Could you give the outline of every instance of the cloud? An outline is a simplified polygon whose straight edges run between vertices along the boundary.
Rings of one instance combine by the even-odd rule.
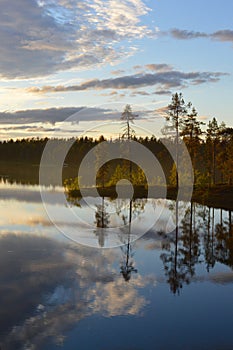
[[[212,33],[208,33],[195,31],[182,30],[175,28],[169,31],[170,34],[173,38],[181,40],[187,40],[201,38],[207,38],[218,41],[223,42],[229,42],[233,43],[233,30],[227,30],[229,29],[224,30],[220,30]]]
[[[207,33],[199,32],[184,30],[176,29],[172,29],[170,32],[171,36],[175,38],[175,39],[184,40],[193,39],[197,38],[208,37]]]
[[[142,87],[159,86],[159,90],[166,90],[172,88],[178,88],[186,86],[189,84],[200,84],[219,81],[222,76],[227,75],[226,73],[218,72],[185,72],[173,70],[169,70],[161,71],[153,73],[146,73],[148,72],[137,74],[120,76],[120,77],[104,79],[102,80],[98,79],[94,79],[86,81],[78,85],[66,86],[62,85],[54,86],[32,87],[26,89],[27,92],[32,93],[44,93],[67,92],[74,91],[97,90],[112,89],[116,90],[131,89],[136,89]]]
[[[145,91],[135,91],[130,95],[133,97],[140,95],[143,96],[150,96],[151,94]]]
[[[15,126],[8,126],[1,128],[0,127],[0,131],[11,132],[19,131],[36,132],[52,132],[61,131],[61,129],[60,128],[52,127],[45,127],[41,125],[39,126],[33,125],[35,126],[27,125],[17,125]]]
[[[30,203],[31,205],[41,203],[41,196],[38,190],[30,188],[24,188],[22,191],[22,188],[16,186],[7,188],[4,186],[1,190],[0,196],[0,200],[4,200],[8,201],[8,207],[12,209],[12,211],[9,210],[4,213],[4,218],[0,218],[0,224],[4,224],[8,219],[10,224],[19,222],[21,223],[28,224],[28,217],[25,211],[24,204],[22,203]],[[59,194],[54,192],[49,195],[46,199],[48,204],[52,204],[54,203],[58,205],[60,203],[59,198]],[[13,201],[20,202],[20,207],[15,215],[12,219],[12,213],[14,206]],[[26,168],[25,171],[26,175],[31,169]],[[36,206],[37,216],[40,210]],[[33,215],[32,213],[30,219],[32,219]]]
[[[161,107],[155,110],[155,114],[161,116],[165,116],[163,117],[167,116],[168,108],[167,106],[163,106],[165,107]]]
[[[232,42],[233,44],[233,30],[220,30],[216,32],[211,35],[212,38],[218,41],[227,42]]]
[[[125,73],[125,71],[120,69],[119,70],[115,70],[110,73],[113,75],[120,75]]]
[[[153,94],[162,95],[171,95],[172,94],[171,90],[158,90]]]
[[[23,124],[34,123],[45,122],[54,123],[59,121],[63,121],[71,115],[80,111],[84,108],[82,107],[78,108],[72,107],[68,107],[64,108],[58,108],[40,109],[26,110],[22,110],[14,112],[0,112],[0,124]]]
[[[122,281],[119,279],[115,281],[109,283],[105,285],[100,289],[97,284],[94,291],[91,291],[91,293],[96,295],[93,305],[96,312],[100,312],[106,316],[111,317],[119,315],[136,315],[140,313],[140,310],[144,308],[146,304],[144,297],[138,295],[137,289],[134,287],[144,287],[145,283],[140,275],[139,277],[135,278],[130,285],[122,284]],[[134,303],[131,301],[134,300]]]
[[[111,97],[119,95],[118,94],[118,92],[116,91],[112,91],[109,93],[102,93],[101,96],[107,96]]]
[[[28,131],[46,131],[54,131],[58,130],[53,128],[41,125],[31,126],[27,124],[35,123],[49,123],[54,124],[58,122],[63,122],[68,118],[75,114],[75,121],[77,122],[81,121],[104,120],[115,119],[119,119],[119,112],[114,111],[110,109],[99,108],[81,107],[64,107],[62,108],[36,109],[28,110],[22,110],[14,112],[0,112],[0,124],[4,124],[7,126],[3,129],[11,131],[15,130],[24,129]],[[10,126],[7,124],[17,124],[14,126]],[[20,127],[17,125],[21,125]]]
[[[132,68],[135,70],[140,70],[144,67],[140,65],[136,65]]]
[[[146,299],[142,294],[141,289],[157,285],[154,276],[142,276],[138,274],[131,279],[130,283],[125,283],[119,272],[120,268],[117,263],[121,258],[120,250],[105,251],[78,246],[62,244],[47,238],[21,234],[19,235],[8,234],[0,236],[0,260],[2,268],[0,272],[1,280],[5,282],[0,285],[1,298],[0,302],[1,310],[0,320],[3,327],[0,337],[0,346],[6,349],[15,349],[16,343],[19,348],[32,349],[36,350],[44,348],[48,341],[54,340],[61,345],[64,334],[81,320],[89,316],[97,315],[112,316],[132,315],[137,316],[141,314],[144,308],[148,303]]]
[[[148,64],[144,66],[146,67],[145,68],[152,71],[161,72],[171,71],[173,69],[171,65],[165,64]]]
[[[0,38],[1,42],[0,51],[1,58],[0,65],[0,77],[9,79],[47,76],[55,72],[72,69],[82,69],[117,61],[134,53],[134,49],[122,43],[132,39],[140,39],[152,35],[154,31],[141,23],[141,17],[147,14],[150,10],[142,0],[123,0],[119,1],[113,0],[91,0],[87,2],[83,0],[78,1],[68,1],[62,0],[54,1],[50,0],[46,1],[15,0],[1,0],[0,25]]]
[[[209,119],[209,117],[207,116],[201,115],[197,118],[199,118],[199,120],[204,120],[205,121]]]

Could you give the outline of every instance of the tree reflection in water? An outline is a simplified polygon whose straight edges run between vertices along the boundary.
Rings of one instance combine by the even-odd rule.
[[[102,197],[102,201],[100,205],[96,205],[96,210],[95,217],[96,221],[95,222],[97,229],[96,231],[95,229],[95,233],[98,238],[98,243],[101,248],[105,246],[106,228],[108,228],[108,226],[110,222],[110,216],[107,211],[107,204],[105,203],[105,199],[106,198]]]
[[[176,201],[175,206],[175,224],[176,226],[175,231],[173,231],[170,237],[168,236],[165,240],[162,247],[164,251],[161,255],[161,259],[164,265],[165,273],[168,282],[171,290],[174,294],[179,293],[181,288],[182,288],[183,282],[189,283],[189,275],[187,274],[186,267],[184,263],[185,258],[183,253],[184,253],[183,247],[180,245],[179,236],[178,218],[179,203],[180,202]]]
[[[161,259],[163,263],[166,277],[172,293],[179,294],[184,284],[188,284],[195,279],[197,265],[205,263],[207,272],[214,268],[216,263],[221,263],[233,268],[233,239],[232,214],[230,210],[228,216],[228,220],[223,220],[223,212],[220,210],[220,221],[216,223],[216,215],[219,211],[218,209],[204,207],[191,202],[189,206],[186,210],[183,218],[179,225],[179,202],[177,201],[175,205],[175,218],[176,229],[169,235],[161,234],[163,239]]]
[[[227,212],[219,209],[209,208],[196,203],[185,203],[177,201],[170,205],[166,204],[174,216],[175,230],[168,235],[162,230],[154,232],[158,240],[158,233],[162,244],[162,248],[160,257],[163,264],[166,279],[172,293],[179,294],[184,285],[187,285],[198,278],[196,275],[197,266],[205,267],[207,273],[211,272],[217,263],[220,263],[233,268],[233,235],[232,212]],[[127,283],[131,278],[133,273],[139,272],[135,266],[134,257],[132,223],[134,219],[144,212],[146,216],[145,204],[149,201],[146,199],[121,199],[118,201],[113,201],[102,198],[101,204],[96,205],[95,221],[96,229],[94,232],[98,239],[98,243],[100,247],[104,247],[107,234],[106,228],[110,227],[111,216],[108,210],[109,202],[114,207],[123,228],[118,228],[120,240],[122,241],[121,252],[122,260],[120,264],[120,272]],[[150,204],[155,213],[156,207],[153,206],[154,200]],[[178,222],[182,213],[182,219]]]
[[[125,281],[128,282],[131,278],[131,276],[132,272],[137,273],[137,269],[135,269],[133,265],[134,265],[133,256],[134,254],[132,249],[131,240],[131,233],[132,213],[132,201],[131,199],[129,205],[128,224],[127,221],[127,217],[123,216],[124,225],[126,225],[125,228],[125,233],[127,237],[127,244],[121,247],[121,248],[123,255],[123,261],[121,267],[121,273]]]
[[[214,268],[216,262],[214,253],[216,242],[216,238],[214,235],[214,231],[215,213],[214,208],[208,208],[207,213],[207,217],[205,217],[204,225],[205,229],[204,234],[204,239],[205,259],[206,267],[208,272],[212,269]]]
[[[148,199],[133,199],[135,200],[130,199],[128,205],[126,205],[126,208],[128,208],[128,213],[122,213],[121,209],[118,210],[118,215],[121,216],[124,226],[122,230],[124,234],[122,235],[124,245],[121,246],[122,256],[123,256],[121,265],[120,270],[121,268],[121,273],[125,281],[128,282],[131,278],[132,272],[137,273],[138,271],[134,266],[134,260],[133,258],[135,253],[134,252],[132,242],[132,220],[139,216],[139,215],[145,211],[145,205]],[[125,203],[123,206],[121,207],[125,207]]]
[[[120,234],[121,240],[123,244],[120,249],[122,253],[122,260],[120,268],[120,271],[125,281],[128,282],[131,278],[132,273],[137,273],[137,270],[134,266],[134,262],[133,257],[134,253],[132,247],[132,226],[131,226],[133,218],[140,215],[140,213],[144,211],[146,200],[136,200],[128,199],[126,200],[122,199],[117,202],[113,202],[116,206],[115,210],[118,216],[121,220],[123,225],[120,230]],[[96,206],[97,209],[95,215],[97,230],[96,229],[95,233],[98,237],[98,242],[100,247],[104,247],[104,240],[106,236],[106,229],[110,223],[110,216],[107,210],[107,205],[105,201],[104,197],[102,197],[102,203]]]
[[[220,262],[230,267],[231,268],[233,268],[233,232],[232,217],[232,213],[230,210],[228,213],[228,221],[222,222],[221,223],[216,225],[216,240],[217,240],[215,249],[216,259]]]

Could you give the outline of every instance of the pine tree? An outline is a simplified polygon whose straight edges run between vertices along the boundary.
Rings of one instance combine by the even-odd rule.
[[[173,126],[175,129],[175,137],[176,157],[176,170],[177,168],[176,175],[176,185],[178,188],[179,184],[178,172],[179,166],[179,132],[182,124],[182,120],[187,114],[188,109],[191,107],[191,103],[186,104],[183,98],[183,97],[182,93],[176,93],[172,95],[172,102],[168,105],[167,112],[168,116],[166,118],[167,120],[172,122]]]
[[[197,116],[198,114],[194,106],[189,114],[188,112],[187,117],[186,117],[182,120],[181,131],[181,136],[183,136],[183,139],[189,151],[193,166],[194,170],[194,173],[197,174],[198,172],[197,166],[198,162],[198,158],[202,157],[201,156],[200,148],[201,140],[201,136],[203,133],[201,126],[205,124],[204,122],[198,121]]]
[[[125,107],[124,111],[123,111],[121,116],[121,120],[125,121],[125,125],[123,131],[122,138],[126,138],[128,140],[132,139],[134,137],[135,133],[135,132],[131,125],[132,124],[134,123],[134,119],[139,116],[135,114],[133,114],[131,106],[128,103]]]
[[[214,186],[216,183],[216,176],[217,148],[218,145],[220,140],[220,133],[221,129],[218,124],[217,119],[214,117],[210,122],[209,120],[208,127],[206,133],[206,141],[207,151],[208,153],[207,157],[209,160],[209,171],[211,175],[211,181]]]

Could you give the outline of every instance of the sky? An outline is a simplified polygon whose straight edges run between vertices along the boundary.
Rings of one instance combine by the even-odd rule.
[[[116,136],[120,133],[119,120],[125,105],[130,104],[133,110],[138,116],[136,126],[141,133],[157,135],[164,121],[163,110],[169,103],[174,92],[182,92],[186,102],[191,101],[197,110],[200,119],[206,122],[214,117],[220,122],[225,121],[228,126],[233,126],[232,117],[233,63],[233,25],[232,21],[233,5],[232,0],[214,0],[210,1],[188,0],[18,0],[0,0],[0,139],[53,136],[61,137],[78,136],[82,134]]]

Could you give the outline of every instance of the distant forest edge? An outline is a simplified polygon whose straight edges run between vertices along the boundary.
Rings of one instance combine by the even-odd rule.
[[[198,120],[197,112],[190,102],[186,104],[182,95],[177,93],[172,96],[172,101],[167,107],[166,114],[167,124],[165,134],[166,140],[175,151],[177,163],[182,161],[182,152],[180,152],[180,139],[185,144],[192,162],[195,187],[204,191],[217,185],[231,188],[233,184],[233,128],[227,126],[223,123],[219,124],[216,118],[211,119],[203,131],[204,122]],[[154,177],[148,185],[144,172],[139,166],[124,159],[113,159],[99,168],[98,164],[104,160],[108,151],[96,155],[95,164],[90,165],[92,170],[97,169],[96,183],[97,187],[105,188],[113,186],[121,179],[128,178],[133,185],[141,187],[167,185],[171,187],[185,186],[187,183],[179,183],[178,176],[175,163],[168,150],[164,145],[163,140],[155,137],[138,137],[135,133],[133,127],[134,120],[137,116],[133,114],[131,106],[127,104],[122,114],[123,132],[119,139],[106,141],[113,146],[120,149],[123,142],[133,140],[150,150],[159,162],[164,172],[166,183],[160,178]],[[12,140],[0,142],[0,175],[11,177],[17,168],[18,177],[21,176],[25,183],[39,183],[39,166],[43,152],[49,138],[32,138],[30,139]],[[100,136],[97,140],[90,137],[73,138],[73,143],[66,156],[63,169],[63,179],[68,191],[78,190],[81,182],[83,187],[94,184],[85,184],[85,179],[77,179],[78,169],[84,158],[94,147],[106,140],[104,136]],[[55,143],[56,149],[53,163],[53,155],[51,155],[51,165],[56,166],[56,155],[71,141],[67,139],[53,139],[49,141]],[[169,134],[169,128],[174,132]]]

